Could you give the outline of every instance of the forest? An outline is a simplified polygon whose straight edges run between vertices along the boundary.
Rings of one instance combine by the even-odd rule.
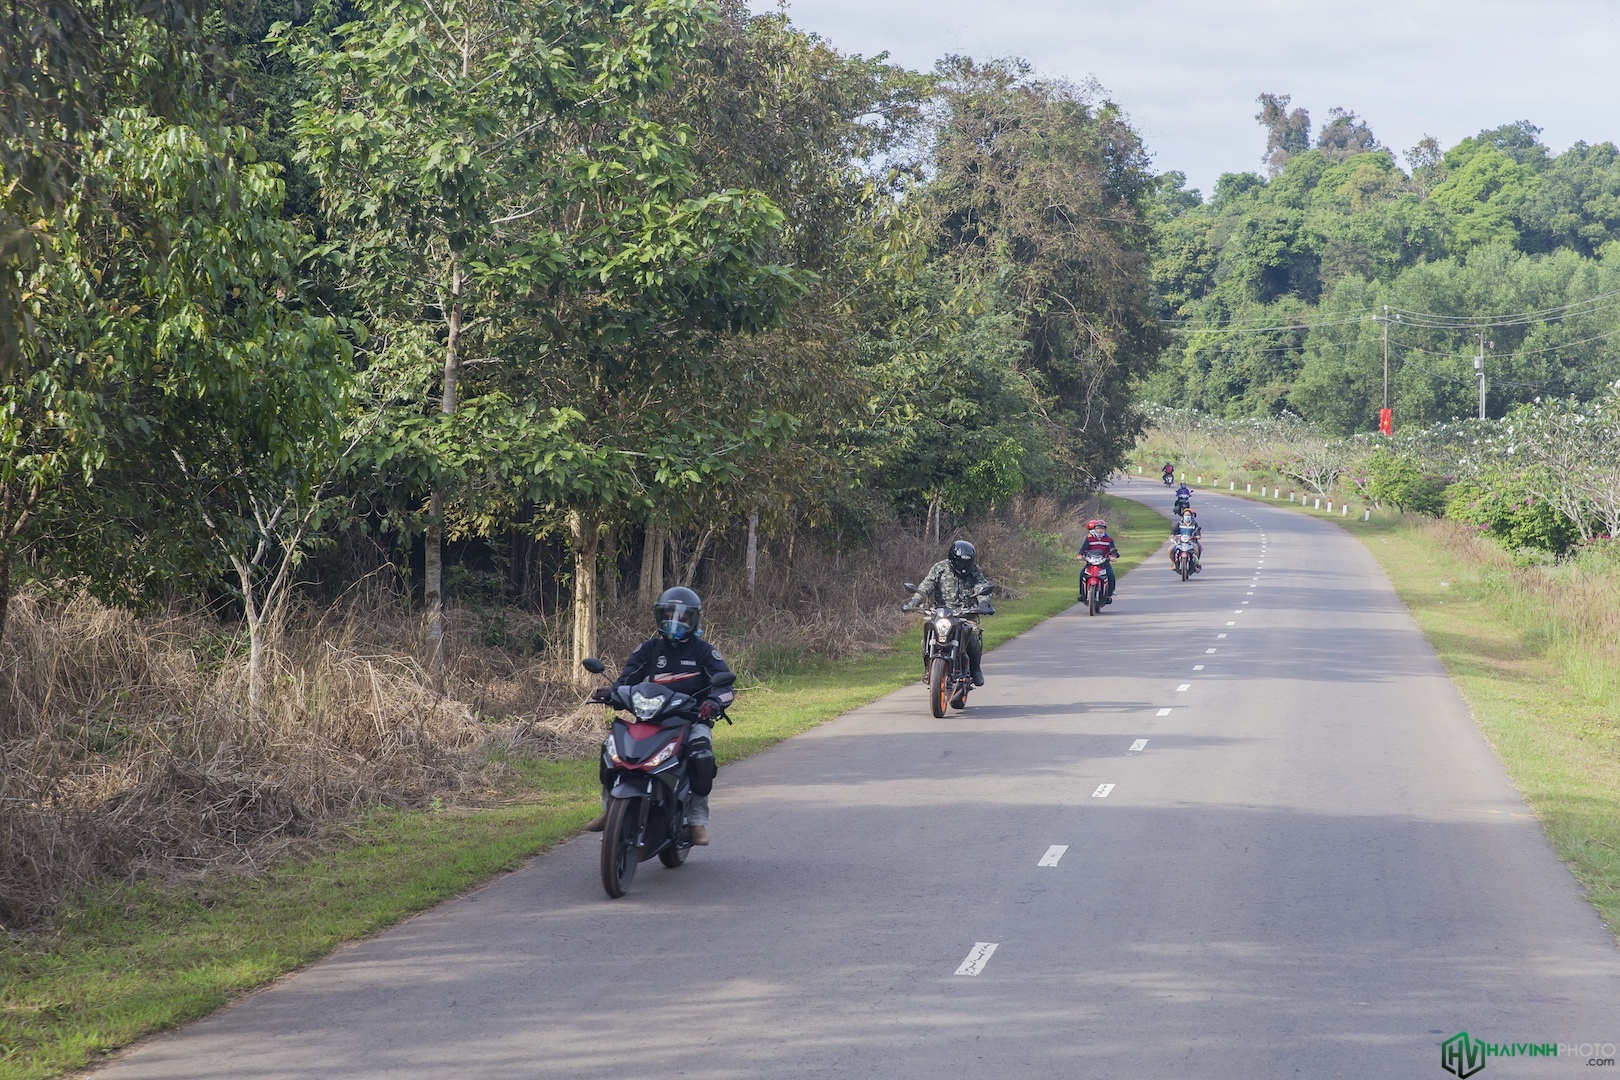
[[[1377,430],[1383,400],[1387,332],[1388,399],[1396,427],[1418,428],[1475,414],[1479,402],[1475,358],[1482,355],[1487,381],[1485,414],[1494,418],[1541,398],[1593,399],[1620,375],[1620,161],[1614,142],[1577,143],[1560,154],[1549,151],[1530,121],[1504,124],[1443,148],[1431,137],[1396,156],[1354,112],[1337,107],[1312,139],[1311,118],[1285,95],[1260,95],[1266,173],[1223,174],[1206,202],[1175,172],[1157,176],[1151,211],[1155,226],[1153,276],[1172,341],[1143,391],[1150,400],[1230,418],[1297,415],[1338,436]]]

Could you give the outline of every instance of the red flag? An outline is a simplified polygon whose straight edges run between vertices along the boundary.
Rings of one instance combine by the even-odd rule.
[[[1379,419],[1379,432],[1384,435],[1389,436],[1393,435],[1393,427],[1392,410],[1388,408],[1384,408],[1380,410]]]

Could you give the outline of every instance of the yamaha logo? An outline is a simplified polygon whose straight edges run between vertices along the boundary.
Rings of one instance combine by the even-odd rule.
[[[658,669],[663,669],[667,667],[668,659],[666,655],[660,654],[658,657],[656,665]]]

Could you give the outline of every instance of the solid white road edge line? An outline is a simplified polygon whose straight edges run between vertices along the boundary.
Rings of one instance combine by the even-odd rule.
[[[973,948],[955,972],[956,975],[964,975],[975,976],[981,972],[997,948],[997,943],[976,942]]]
[[[1068,850],[1068,845],[1051,845],[1039,861],[1037,867],[1056,867],[1064,853]]]

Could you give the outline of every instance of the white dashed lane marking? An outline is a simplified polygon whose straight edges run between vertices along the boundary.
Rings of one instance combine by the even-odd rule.
[[[962,975],[975,976],[981,972],[995,951],[998,943],[976,942],[973,948],[955,972],[956,975]]]
[[[1149,740],[1144,738],[1135,740],[1131,745],[1127,753],[1138,753],[1144,750]]]
[[[1107,798],[1115,786],[1113,783],[1106,783],[1098,786],[1096,790],[1092,793],[1092,798]]]
[[[1213,654],[1217,652],[1217,650],[1214,646],[1210,648],[1206,649],[1206,654]]]
[[[1156,715],[1160,717],[1168,716],[1171,712],[1171,708],[1162,708],[1157,711]]]
[[[1193,670],[1196,671],[1202,671],[1205,669],[1205,665],[1199,664],[1198,665],[1194,665]]]
[[[1179,684],[1176,689],[1177,692],[1184,692],[1190,689],[1190,684]]]
[[[1068,849],[1068,845],[1051,845],[1039,861],[1037,867],[1056,867],[1063,855]]]

